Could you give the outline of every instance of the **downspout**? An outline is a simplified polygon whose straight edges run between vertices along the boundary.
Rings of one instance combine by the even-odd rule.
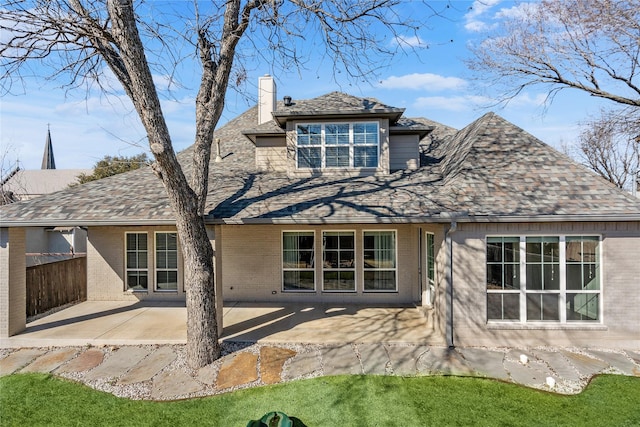
[[[454,308],[453,299],[453,274],[454,270],[453,259],[453,241],[451,236],[457,229],[457,222],[452,219],[450,225],[445,234],[445,242],[448,252],[448,258],[449,264],[446,273],[446,281],[447,291],[446,295],[448,311],[446,330],[446,341],[449,348],[454,348],[454,323],[453,306]]]
[[[423,258],[423,250],[422,231],[423,233],[421,226],[418,229],[419,236],[418,241],[418,258],[419,256],[418,265],[418,269],[419,291],[419,295],[421,307],[425,305],[424,297],[423,284],[422,268]]]

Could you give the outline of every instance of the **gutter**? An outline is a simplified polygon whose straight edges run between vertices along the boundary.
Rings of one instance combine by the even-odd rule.
[[[213,218],[205,216],[205,224],[212,225],[274,224],[322,225],[327,224],[437,224],[443,224],[451,222],[454,216],[457,223],[521,223],[525,222],[534,223],[581,222],[631,222],[640,221],[640,213],[603,215],[550,215],[528,216],[479,216],[446,212],[440,212],[431,216],[411,217],[375,217],[365,218],[353,217],[305,218],[296,218],[294,213],[290,216],[275,218]],[[177,221],[173,218],[163,219],[137,219],[106,219],[98,220],[72,219],[0,220],[0,227],[6,228],[10,227],[73,226],[120,226],[175,225]]]
[[[175,219],[155,220],[151,219],[121,220],[54,220],[50,220],[4,221],[0,221],[0,228],[21,227],[84,227],[82,228],[101,226],[143,226],[166,225],[176,225]]]

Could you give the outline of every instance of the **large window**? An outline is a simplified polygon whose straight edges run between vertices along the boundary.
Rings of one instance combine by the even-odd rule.
[[[283,232],[283,289],[286,291],[311,291],[315,290],[314,258],[314,241],[315,237],[314,232]]]
[[[397,289],[396,264],[396,238],[395,231],[364,231],[363,236],[364,264],[364,291],[394,291]]]
[[[297,143],[297,167],[301,169],[347,168],[376,168],[379,164],[379,130],[377,122],[358,122],[354,123],[298,124],[296,128]]]
[[[526,237],[526,303],[527,321],[560,321],[560,269],[560,243],[558,237]]]
[[[566,316],[568,321],[597,321],[599,317],[600,297],[600,264],[599,241],[597,237],[566,237],[566,244]]]
[[[177,291],[178,283],[178,257],[177,234],[174,232],[169,233],[163,232],[161,233],[156,233],[156,245],[155,249],[156,265],[156,289],[163,291]]]
[[[510,320],[518,320],[520,316],[519,304],[520,274],[520,261],[519,237],[488,237],[487,242],[487,293],[488,315],[489,319]]]
[[[323,232],[323,291],[356,291],[355,272],[355,237],[353,232],[345,231],[338,232]]]
[[[141,291],[146,291],[148,286],[148,264],[147,237],[147,233],[125,233],[126,257],[126,287],[128,290]]]
[[[486,242],[487,256],[487,320],[506,320],[526,322],[545,322],[600,321],[600,239],[595,236],[544,236],[542,237],[488,237]]]

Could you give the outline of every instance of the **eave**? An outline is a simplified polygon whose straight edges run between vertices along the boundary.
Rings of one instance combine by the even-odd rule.
[[[301,110],[289,110],[287,111],[279,110],[273,113],[274,119],[280,127],[284,127],[287,121],[293,120],[300,121],[310,120],[317,121],[322,120],[341,119],[348,118],[361,119],[365,117],[372,118],[387,118],[392,124],[398,121],[406,109],[394,108],[385,108],[383,109],[373,109],[369,110],[355,109],[325,110],[311,110],[307,111]]]

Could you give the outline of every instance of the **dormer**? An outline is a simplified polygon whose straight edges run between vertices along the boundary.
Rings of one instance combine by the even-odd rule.
[[[433,128],[403,118],[404,109],[387,106],[374,99],[361,98],[338,92],[333,92],[310,100],[296,100],[286,97],[275,105],[271,121],[264,121],[263,102],[259,101],[261,121],[255,129],[248,129],[243,132],[256,146],[256,165],[258,169],[285,172],[291,175],[341,174],[356,175],[385,175],[396,170],[415,169],[420,165],[419,143]],[[271,92],[260,89],[260,94]]]

